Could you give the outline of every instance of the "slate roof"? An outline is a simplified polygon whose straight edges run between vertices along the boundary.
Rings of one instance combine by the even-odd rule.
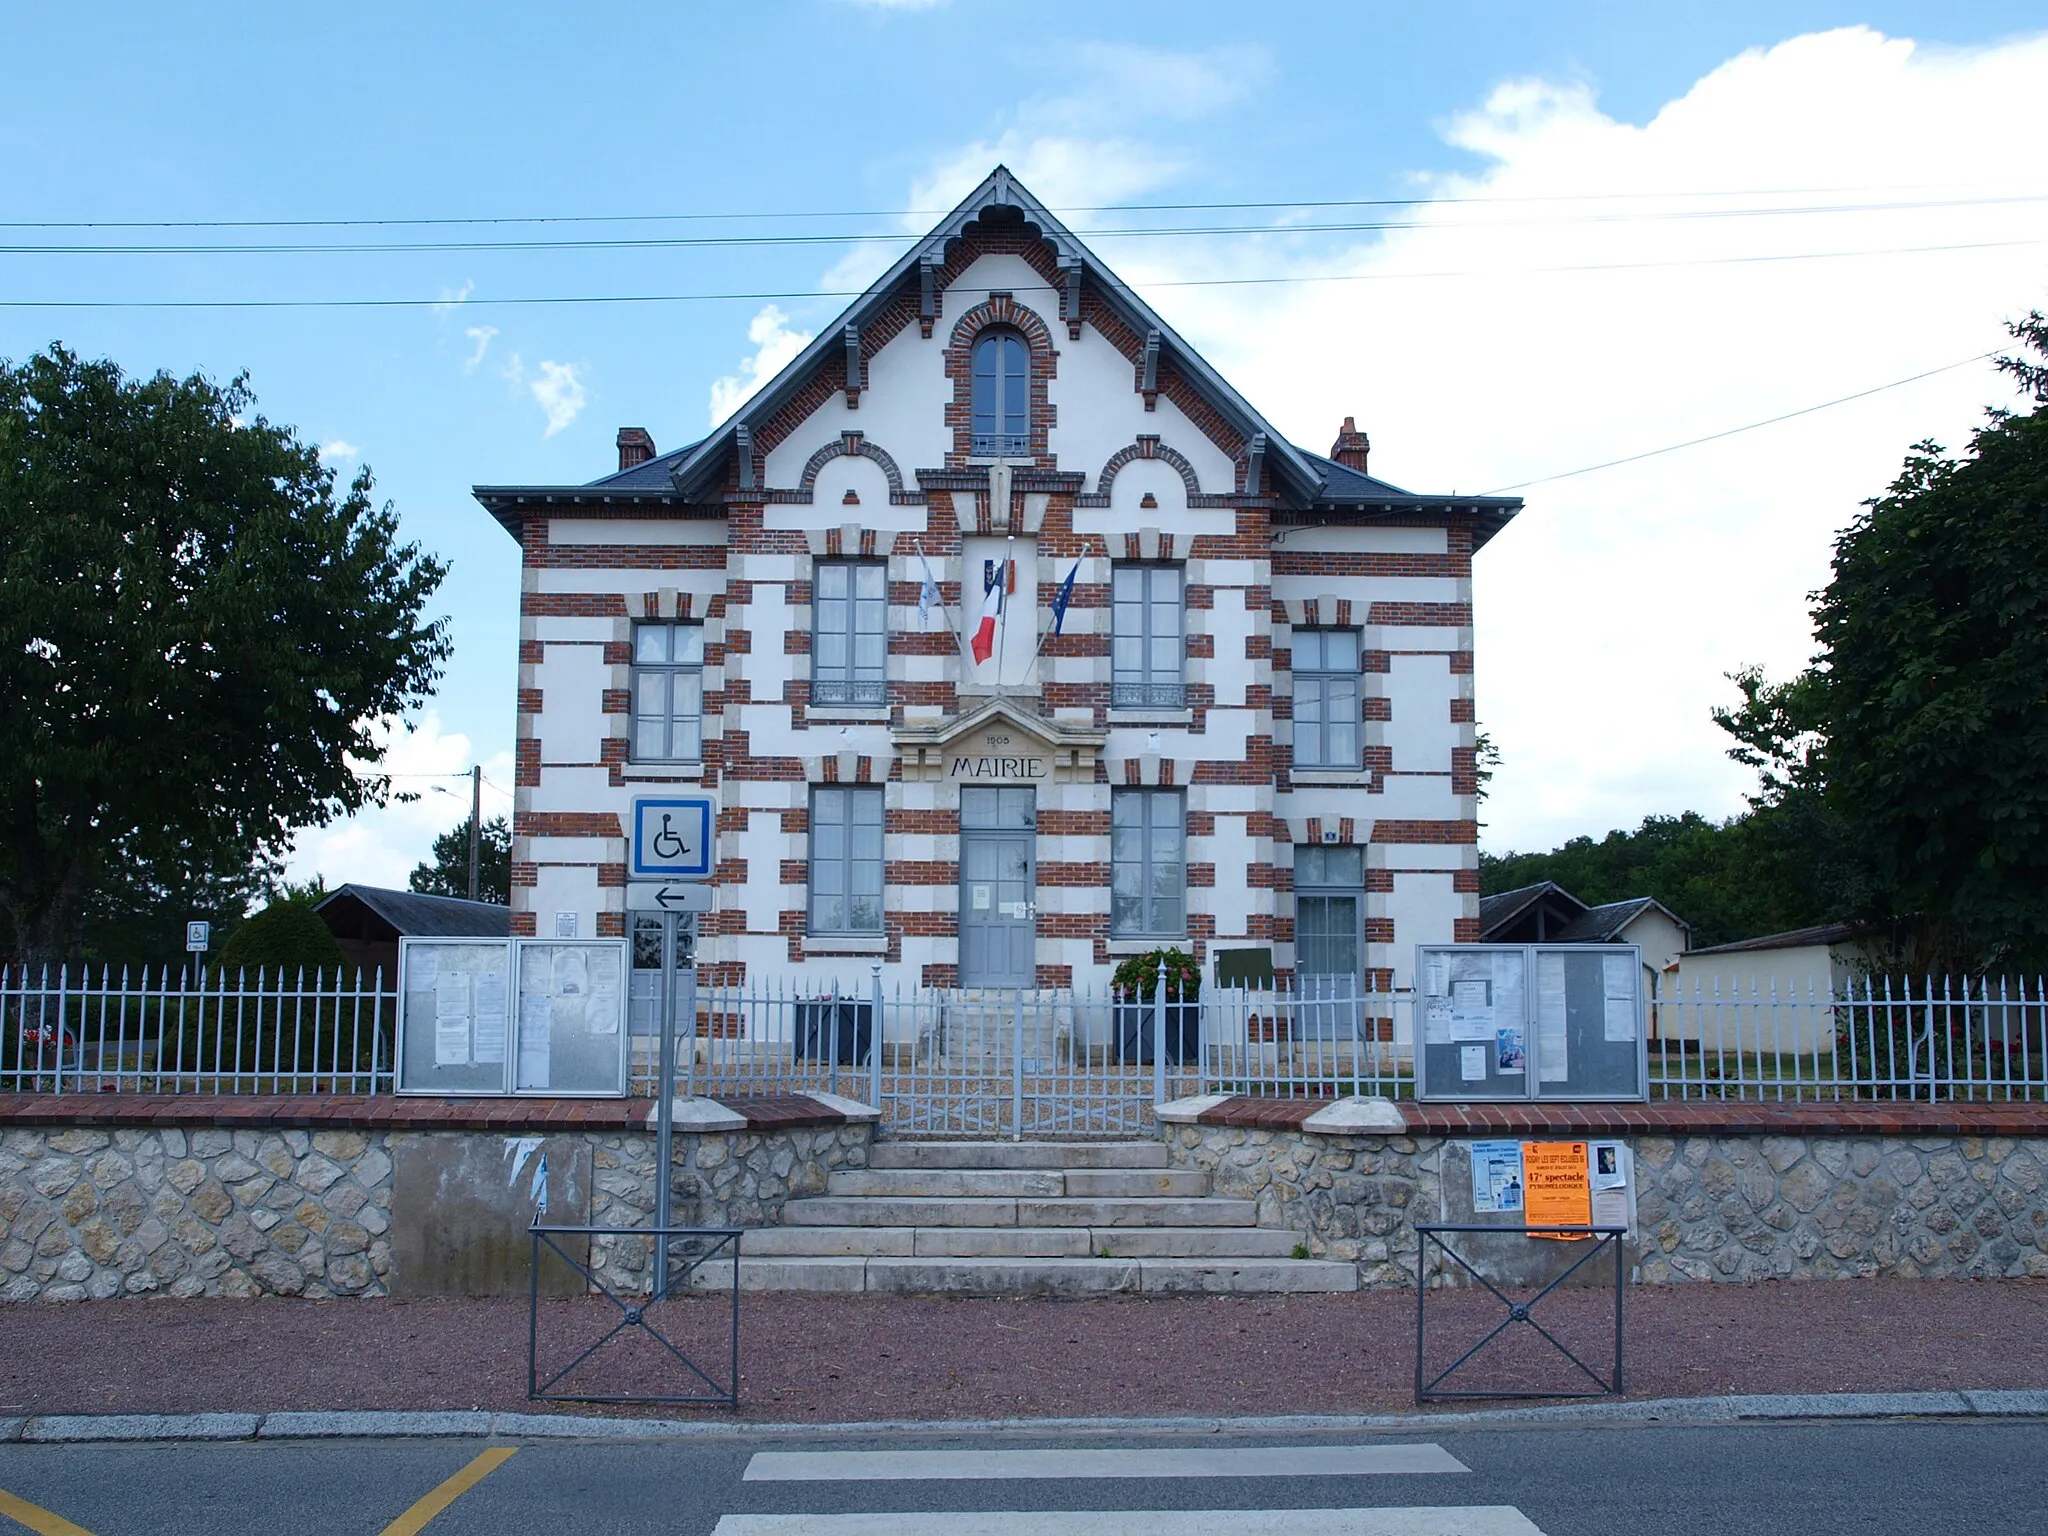
[[[1867,931],[1859,925],[1851,923],[1832,923],[1785,931],[1688,951],[1691,956],[1812,946],[1831,945],[1860,937]]]
[[[473,494],[515,538],[519,536],[518,505],[687,507],[710,495],[722,478],[740,426],[756,426],[774,416],[842,348],[844,327],[861,324],[918,287],[920,261],[928,252],[943,260],[946,249],[986,214],[1018,219],[1057,250],[1062,265],[1078,266],[1092,297],[1112,310],[1139,335],[1158,331],[1163,362],[1169,363],[1247,438],[1264,435],[1266,487],[1279,498],[1283,514],[1395,516],[1405,513],[1459,513],[1473,519],[1477,547],[1497,532],[1522,506],[1520,498],[1416,495],[1302,449],[1284,438],[1126,284],[1000,165],[981,185],[832,322],[820,327],[813,341],[712,434],[692,444],[582,486],[476,486]],[[722,515],[715,502],[702,508],[703,515]]]
[[[409,937],[463,937],[504,938],[510,935],[510,908],[500,904],[346,883],[316,905],[317,913],[348,898],[361,904],[396,929],[399,935]]]
[[[1482,939],[1506,926],[1546,894],[1554,894],[1584,912],[1584,904],[1554,882],[1545,881],[1508,891],[1481,897],[1479,922]]]
[[[1552,937],[1558,942],[1608,943],[1618,941],[1623,929],[1645,912],[1655,908],[1688,932],[1692,927],[1653,898],[1641,897],[1590,907]]]

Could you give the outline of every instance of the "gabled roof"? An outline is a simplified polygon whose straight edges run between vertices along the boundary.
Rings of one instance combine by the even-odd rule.
[[[1001,165],[831,323],[821,326],[812,342],[712,433],[696,443],[582,486],[476,486],[475,497],[517,538],[517,506],[673,507],[704,504],[721,483],[741,426],[752,429],[774,418],[843,347],[846,326],[862,327],[920,287],[920,266],[929,258],[939,263],[979,220],[1020,223],[1053,247],[1061,267],[1077,270],[1087,292],[1140,337],[1158,332],[1161,363],[1173,367],[1247,442],[1261,434],[1266,441],[1261,473],[1281,503],[1275,521],[1398,519],[1405,516],[1457,514],[1473,519],[1476,549],[1498,531],[1523,506],[1519,498],[1414,494],[1297,447],[1281,434],[1063,223]]]
[[[357,902],[395,929],[401,937],[467,937],[504,938],[510,935],[510,908],[499,904],[345,883],[318,903],[314,911],[324,913],[329,908]]]
[[[1556,942],[1606,943],[1618,941],[1624,930],[1640,916],[1651,910],[1660,912],[1688,933],[1692,926],[1653,898],[1639,897],[1605,904],[1588,908],[1555,935]]]
[[[1546,897],[1555,898],[1575,911],[1574,916],[1586,910],[1584,903],[1554,882],[1546,881],[1480,898],[1480,934],[1482,941],[1506,927],[1533,905]]]

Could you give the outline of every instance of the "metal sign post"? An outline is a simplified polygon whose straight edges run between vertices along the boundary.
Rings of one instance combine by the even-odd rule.
[[[665,1232],[672,1220],[672,1162],[678,1001],[682,1003],[694,1039],[696,1011],[695,945],[698,913],[712,911],[712,890],[704,884],[714,868],[717,813],[716,800],[707,794],[636,798],[633,802],[627,911],[659,914],[661,924],[658,1009],[659,1037],[656,1093],[657,1169],[657,1233]],[[659,1301],[668,1296],[670,1257],[667,1238],[658,1235],[652,1296]],[[684,970],[683,999],[677,998],[676,973]]]

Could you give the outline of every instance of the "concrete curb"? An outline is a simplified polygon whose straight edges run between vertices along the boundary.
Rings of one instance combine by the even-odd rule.
[[[1417,1433],[1460,1427],[1641,1423],[1705,1424],[1768,1421],[1940,1418],[2048,1417],[2048,1390],[1965,1390],[1935,1392],[1747,1395],[1564,1404],[1522,1408],[1370,1415],[918,1421],[894,1420],[825,1424],[677,1421],[531,1413],[366,1411],[167,1415],[55,1415],[0,1419],[0,1442],[60,1444],[148,1441],[300,1440],[354,1438],[485,1438],[625,1440],[768,1438],[839,1439],[902,1434],[945,1436],[994,1432],[1075,1435],[1269,1434],[1386,1431]]]

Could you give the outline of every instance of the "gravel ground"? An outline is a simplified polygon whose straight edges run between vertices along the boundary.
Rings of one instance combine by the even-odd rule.
[[[1260,1298],[1161,1297],[1074,1301],[751,1295],[742,1299],[743,1416],[786,1421],[1093,1415],[1344,1413],[1398,1410],[1413,1402],[1414,1293],[1376,1291],[1351,1295]],[[0,1414],[371,1409],[526,1409],[527,1307],[522,1299],[299,1301],[148,1300],[0,1306]],[[2048,1281],[1841,1281],[1630,1289],[1627,1299],[1627,1385],[1632,1398],[1751,1392],[2048,1387]],[[1537,1314],[1600,1369],[1611,1345],[1612,1294],[1578,1290],[1549,1297]],[[1517,1349],[1491,1348],[1451,1385],[1571,1385],[1527,1328]],[[1431,1293],[1432,1360],[1442,1365],[1503,1315],[1491,1297]],[[581,1300],[543,1304],[544,1358],[564,1363],[619,1316],[606,1302]],[[723,1301],[691,1297],[657,1309],[670,1333],[717,1370],[728,1346]],[[608,1392],[664,1380],[644,1347],[585,1380]]]

